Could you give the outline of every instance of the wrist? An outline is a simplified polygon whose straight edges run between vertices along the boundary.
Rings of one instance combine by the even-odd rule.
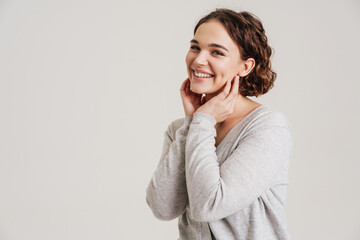
[[[211,115],[207,113],[201,111],[197,111],[196,113],[195,111],[193,118],[195,121],[199,121],[201,119],[205,120],[210,123],[210,124],[214,126],[217,122],[217,120]]]

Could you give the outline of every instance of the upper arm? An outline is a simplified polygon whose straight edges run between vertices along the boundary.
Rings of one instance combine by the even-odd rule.
[[[237,212],[252,203],[266,191],[271,187],[278,175],[288,163],[290,157],[292,146],[292,139],[290,130],[283,124],[276,122],[256,125],[251,130],[247,131],[230,155],[219,165],[218,157],[213,145],[214,143],[214,131],[213,126],[209,125],[206,116],[199,115],[196,120],[199,121],[195,131],[195,124],[193,135],[191,135],[191,141],[187,145],[188,154],[187,161],[187,181],[191,212],[192,216],[199,221],[211,221],[221,219]]]

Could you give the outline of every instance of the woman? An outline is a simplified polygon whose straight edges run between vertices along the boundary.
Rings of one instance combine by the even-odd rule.
[[[290,239],[287,229],[285,210],[286,193],[288,181],[287,177],[293,142],[289,122],[283,114],[246,97],[263,95],[272,88],[277,74],[271,70],[270,56],[272,52],[260,20],[250,13],[246,12],[237,13],[227,9],[218,9],[200,20],[196,26],[186,59],[188,77],[183,83],[180,90],[185,116],[172,122],[166,130],[162,154],[156,170],[147,188],[146,200],[156,217],[163,220],[170,220],[178,217],[179,239],[255,239],[259,240],[270,239]]]

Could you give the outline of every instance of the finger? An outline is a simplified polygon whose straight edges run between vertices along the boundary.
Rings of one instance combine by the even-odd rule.
[[[190,95],[194,95],[194,91],[193,93],[190,88],[191,85],[189,81],[187,84],[187,90],[189,94]]]
[[[189,83],[187,82],[186,81],[185,87],[185,91],[188,96],[190,93],[189,87]]]
[[[235,76],[234,79],[232,86],[232,88],[226,99],[229,103],[230,102],[236,99],[237,95],[238,95],[239,81],[239,76]]]
[[[186,87],[188,95],[192,96],[197,97],[200,95],[192,91],[191,90],[190,88],[191,84],[189,81],[187,84],[187,89]]]
[[[237,74],[234,79],[234,80],[230,94],[234,96],[234,97],[237,96],[238,92],[239,84],[239,78],[240,78]]]
[[[183,84],[183,86],[181,92],[184,96],[190,96],[191,92],[190,94],[189,88],[189,84],[188,79],[186,79]]]
[[[190,87],[191,85],[190,80],[187,85],[187,89],[189,93],[190,94],[195,96],[199,96],[199,94],[192,91]]]
[[[231,88],[231,79],[229,79],[226,83],[226,84],[222,92],[221,91],[221,95],[223,98],[224,99],[227,97]]]
[[[185,80],[184,80],[180,88],[181,91],[184,91],[185,90],[188,78]]]

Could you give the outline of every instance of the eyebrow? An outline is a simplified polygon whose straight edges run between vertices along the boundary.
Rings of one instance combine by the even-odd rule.
[[[223,49],[227,51],[228,53],[229,51],[229,50],[223,46],[219,44],[213,43],[212,43],[207,46],[211,47],[215,47]],[[193,39],[189,42],[192,43],[199,44],[199,42],[197,40]]]

